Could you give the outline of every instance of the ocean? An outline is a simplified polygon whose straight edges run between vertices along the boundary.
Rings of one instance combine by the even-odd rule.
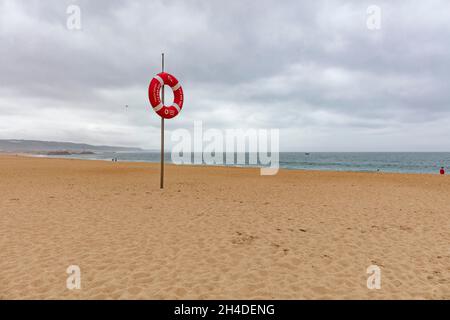
[[[370,172],[418,173],[438,173],[441,166],[444,167],[450,171],[450,152],[401,152],[397,153],[389,152],[346,152],[342,153],[338,152],[314,152],[310,153],[298,152],[281,152],[279,155],[279,164],[280,168],[289,169],[312,170],[347,171]],[[160,155],[158,152],[105,152],[101,153],[84,155],[52,156],[49,157],[69,158],[111,161],[112,158],[116,158],[120,161],[153,162],[160,162]],[[246,154],[246,164],[240,164],[235,166],[259,167],[258,165],[248,164],[248,154]],[[165,153],[165,161],[171,164],[171,153]]]

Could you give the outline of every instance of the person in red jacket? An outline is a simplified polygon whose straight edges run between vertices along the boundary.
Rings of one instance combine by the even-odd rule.
[[[444,175],[445,173],[444,167],[441,167],[440,172],[441,175]]]

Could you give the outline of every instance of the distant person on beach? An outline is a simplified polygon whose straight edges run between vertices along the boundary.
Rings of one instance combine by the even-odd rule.
[[[440,172],[441,175],[444,175],[445,174],[445,170],[444,167],[441,167]]]

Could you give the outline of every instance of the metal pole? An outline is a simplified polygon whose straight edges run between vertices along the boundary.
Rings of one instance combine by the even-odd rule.
[[[160,165],[161,163],[160,172],[160,189],[164,189],[164,119],[165,118],[161,117],[161,154]],[[164,72],[164,53],[162,53],[162,72]],[[164,84],[162,87],[162,102],[164,105]]]

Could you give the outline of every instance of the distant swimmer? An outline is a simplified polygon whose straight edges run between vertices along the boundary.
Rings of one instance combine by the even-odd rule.
[[[445,170],[444,167],[441,167],[440,172],[441,175],[444,175],[445,174]]]

